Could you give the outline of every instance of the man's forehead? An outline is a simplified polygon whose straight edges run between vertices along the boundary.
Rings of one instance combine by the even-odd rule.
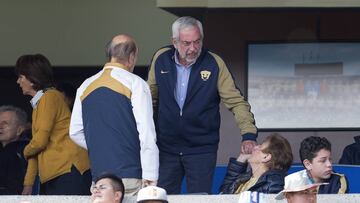
[[[331,153],[332,152],[324,148],[322,149],[321,149],[315,153],[314,159],[315,158],[319,158],[328,157]]]
[[[11,111],[3,111],[5,112],[0,112],[0,120],[6,120],[15,119],[16,115],[15,112]]]
[[[111,183],[111,179],[107,178],[105,178],[98,180],[96,183],[96,185],[110,184]]]

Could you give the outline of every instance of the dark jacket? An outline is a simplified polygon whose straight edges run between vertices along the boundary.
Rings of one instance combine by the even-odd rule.
[[[225,177],[223,182],[220,188],[220,193],[225,194],[234,194],[238,188],[241,184],[247,182],[251,178],[252,172],[247,170],[247,165],[249,164],[239,162],[234,158],[230,158]],[[255,185],[250,188],[249,191],[255,191],[263,193],[278,193],[283,189],[284,185],[284,179],[286,175],[286,171],[273,169],[268,171],[261,175]]]
[[[173,46],[169,46],[161,49],[156,53],[152,61],[149,74],[148,81],[151,90],[156,116],[158,145],[160,150],[170,153],[179,154],[194,154],[216,152],[218,148],[219,138],[220,119],[219,104],[221,100],[234,114],[244,140],[256,140],[256,136],[257,130],[254,124],[254,119],[253,115],[250,111],[250,106],[236,87],[233,79],[225,64],[221,58],[215,54],[203,49],[200,56],[192,66],[188,84],[187,94],[182,110],[177,103],[174,95],[177,79],[177,71],[174,58],[175,50]]]
[[[349,189],[346,177],[342,174],[334,173],[330,176],[331,177],[323,182],[330,183],[326,185],[321,185],[318,192],[320,194],[341,194],[348,193]]]
[[[17,140],[19,141],[12,142],[8,144],[4,147],[0,144],[0,195],[20,195],[23,189],[23,184],[25,173],[26,173],[27,163],[24,157],[23,153],[24,147],[28,144],[28,140]]]
[[[360,165],[360,136],[356,136],[354,137],[355,143],[349,145],[344,148],[342,156],[339,162],[341,164],[345,164]]]

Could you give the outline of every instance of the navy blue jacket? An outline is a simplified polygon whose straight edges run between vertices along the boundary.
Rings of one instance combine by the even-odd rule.
[[[23,153],[24,147],[28,144],[28,140],[20,139],[22,140],[15,141],[8,144],[4,147],[0,144],[0,195],[20,195],[23,189],[23,182],[27,167],[27,163],[24,157]]]
[[[154,56],[150,69],[148,81],[152,95],[156,115],[157,133],[158,144],[160,151],[177,154],[195,154],[213,152],[217,152],[219,140],[220,117],[219,106],[220,100],[233,112],[240,128],[244,140],[256,140],[256,136],[257,130],[254,124],[254,119],[253,115],[250,111],[250,105],[246,102],[237,88],[229,71],[221,58],[205,49],[202,50],[201,54],[191,69],[185,102],[182,110],[180,109],[174,95],[177,78],[177,71],[174,59],[175,50],[173,46],[160,49]]]
[[[341,194],[348,193],[349,189],[346,177],[342,174],[334,173],[330,176],[331,177],[323,182],[330,183],[326,185],[321,185],[318,192],[320,194]]]
[[[220,193],[225,194],[234,194],[240,185],[247,182],[252,177],[252,172],[247,170],[247,165],[249,164],[239,162],[234,158],[230,158],[228,166],[227,171],[222,184],[220,188]],[[255,191],[263,193],[278,193],[283,189],[284,185],[284,179],[286,175],[286,171],[273,169],[268,171],[261,175],[255,185],[250,188],[249,191]]]
[[[339,162],[339,164],[345,164],[360,165],[360,136],[356,136],[354,137],[355,143],[349,145],[344,148],[342,156]]]

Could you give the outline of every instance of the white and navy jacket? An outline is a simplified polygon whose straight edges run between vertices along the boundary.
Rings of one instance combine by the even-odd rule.
[[[70,130],[70,136],[73,141],[84,148],[88,149],[93,179],[106,172],[115,174],[121,178],[132,178],[152,180],[158,180],[159,152],[156,143],[156,134],[152,116],[153,114],[150,90],[148,86],[144,80],[128,71],[127,67],[117,63],[107,63],[100,72],[84,81],[82,85],[78,88],[71,119]]]

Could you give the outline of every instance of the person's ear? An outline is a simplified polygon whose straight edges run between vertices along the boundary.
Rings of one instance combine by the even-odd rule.
[[[135,52],[131,53],[129,57],[129,61],[128,61],[132,66],[135,62],[136,64],[135,60],[136,56],[135,58],[135,53],[133,53]]]
[[[303,159],[303,164],[306,169],[310,171],[311,169],[312,171],[312,166],[311,162],[307,159],[305,159],[304,161]]]
[[[266,154],[263,159],[264,164],[265,163],[269,162],[272,158],[272,156],[269,152],[269,154]]]
[[[122,196],[123,195],[121,191],[116,191],[114,196],[116,201],[119,202]]]
[[[20,135],[24,132],[25,128],[24,126],[20,126],[17,128],[16,135],[17,137],[22,136]]]
[[[134,68],[136,64],[136,53],[131,53],[128,60],[128,67],[130,68],[130,72],[133,72]]]

